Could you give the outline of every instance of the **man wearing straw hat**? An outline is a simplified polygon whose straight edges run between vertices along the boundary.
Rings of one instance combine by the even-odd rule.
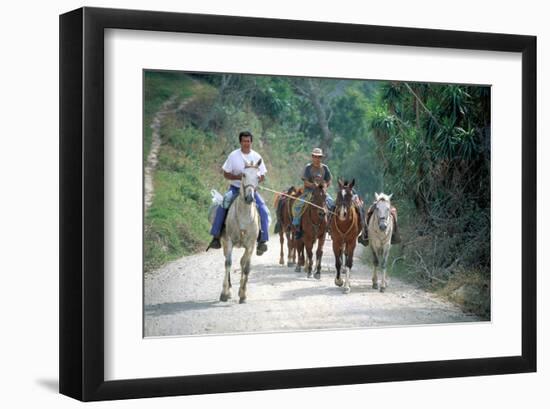
[[[307,164],[301,177],[304,182],[304,192],[295,202],[292,209],[293,215],[294,215],[292,223],[296,230],[296,239],[300,239],[302,235],[300,224],[305,201],[309,201],[312,193],[315,186],[322,182],[328,187],[330,184],[332,179],[332,175],[327,165],[323,164],[322,160],[324,156],[321,148],[314,148],[311,153],[312,157],[312,162]],[[334,200],[327,194],[326,202],[329,209],[332,210],[334,207]]]

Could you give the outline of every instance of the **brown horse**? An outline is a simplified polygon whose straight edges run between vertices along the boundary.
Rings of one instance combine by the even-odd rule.
[[[316,241],[317,243],[315,273],[315,279],[320,279],[321,275],[321,262],[327,227],[326,186],[323,182],[315,186],[312,193],[310,201],[314,206],[307,204],[301,219],[301,229],[303,233],[303,237],[296,243],[298,248],[299,258],[299,266],[303,266],[307,273],[308,278],[312,277],[313,259],[313,248]],[[307,258],[304,257],[304,248]]]
[[[292,220],[293,218],[291,210],[296,198],[303,193],[303,188],[296,188],[292,186],[285,192],[288,196],[278,194],[275,199],[275,206],[278,226],[278,230],[280,241],[280,255],[279,264],[284,265],[284,249],[283,251],[285,237],[286,237],[288,254],[287,263],[288,268],[296,264],[296,247],[294,243],[294,232],[292,228]]]
[[[361,230],[361,218],[359,210],[353,202],[353,189],[355,178],[350,182],[338,180],[338,191],[334,213],[331,219],[331,235],[335,260],[336,271],[335,284],[340,287],[344,284],[344,293],[350,293],[350,283],[349,278],[353,262],[353,256],[358,236]],[[343,262],[342,257],[343,253],[345,256],[345,264],[342,269]],[[343,272],[345,280],[340,277]]]

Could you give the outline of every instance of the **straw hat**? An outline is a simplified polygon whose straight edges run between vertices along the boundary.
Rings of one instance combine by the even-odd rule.
[[[311,151],[312,156],[324,157],[323,152],[321,148],[314,148],[312,152]]]

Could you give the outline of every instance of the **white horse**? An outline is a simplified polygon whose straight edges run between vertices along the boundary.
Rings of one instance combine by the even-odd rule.
[[[390,202],[392,195],[381,194],[375,193],[375,201],[373,213],[368,223],[368,234],[369,246],[372,252],[374,265],[372,281],[374,290],[378,288],[378,279],[377,270],[379,266],[382,270],[381,279],[380,292],[384,292],[387,285],[386,272],[387,261],[391,246],[391,239],[394,226],[393,223],[393,218],[391,214],[391,204]]]
[[[233,247],[243,248],[244,246],[245,251],[240,261],[241,267],[241,276],[239,292],[239,303],[246,303],[246,290],[250,268],[251,257],[256,247],[256,243],[260,228],[260,221],[259,216],[254,199],[255,192],[258,186],[259,180],[258,170],[261,163],[261,158],[255,165],[251,162],[246,164],[244,172],[241,178],[241,187],[238,196],[229,208],[226,220],[226,226],[221,235],[221,240],[224,252],[225,260],[225,275],[220,300],[224,302],[231,298],[231,283],[230,276],[232,261],[232,255]]]

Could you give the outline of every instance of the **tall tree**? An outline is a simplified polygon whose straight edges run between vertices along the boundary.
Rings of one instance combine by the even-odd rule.
[[[333,81],[325,79],[307,78],[292,78],[291,83],[296,93],[310,102],[314,110],[321,133],[320,144],[321,148],[330,155],[334,136],[330,128],[329,124],[332,114],[332,110],[331,103],[334,99],[341,91],[341,84],[337,81]]]

